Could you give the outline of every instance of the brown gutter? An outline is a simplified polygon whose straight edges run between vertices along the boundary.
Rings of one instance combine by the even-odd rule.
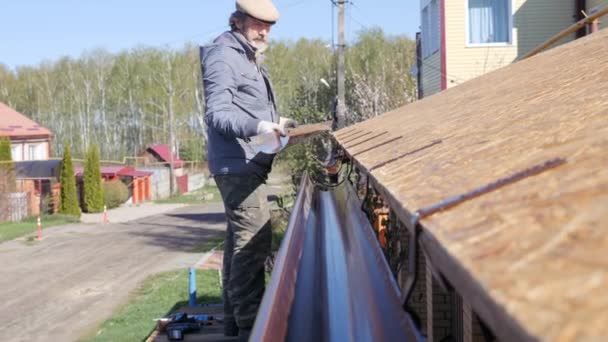
[[[421,337],[412,320],[402,308],[400,302],[400,292],[368,220],[363,212],[356,192],[348,181],[328,191],[321,191],[304,175],[286,235],[282,243],[269,286],[265,293],[250,340],[259,341],[422,341]]]
[[[52,140],[54,136],[51,134],[40,134],[38,135],[0,135],[0,136],[4,136],[8,137],[12,140],[10,141],[22,142],[30,140],[40,140],[44,141],[48,140]]]

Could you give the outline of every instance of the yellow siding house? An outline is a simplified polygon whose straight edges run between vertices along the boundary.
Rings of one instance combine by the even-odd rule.
[[[584,17],[583,11],[589,13],[608,5],[608,0],[420,0],[421,15],[420,50],[418,71],[419,87],[419,97],[429,96],[436,93],[511,63],[523,56],[534,48],[573,24]],[[587,30],[583,30],[563,39],[560,44],[585,35]],[[600,23],[600,28],[607,26]]]

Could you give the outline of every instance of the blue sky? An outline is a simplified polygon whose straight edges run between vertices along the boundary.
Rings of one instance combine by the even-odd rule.
[[[0,32],[0,62],[12,68],[22,65],[36,65],[45,60],[55,60],[62,56],[79,57],[83,52],[99,48],[104,48],[114,53],[140,45],[180,47],[187,41],[204,44],[227,28],[227,17],[234,8],[234,0],[39,0],[0,0],[0,8],[2,12],[2,22]],[[352,39],[361,28],[376,26],[383,28],[388,34],[404,34],[413,37],[419,26],[419,0],[353,0],[347,7],[347,39]],[[271,38],[277,39],[320,38],[331,42],[332,32],[331,0],[273,0],[281,13],[281,18],[271,33]]]

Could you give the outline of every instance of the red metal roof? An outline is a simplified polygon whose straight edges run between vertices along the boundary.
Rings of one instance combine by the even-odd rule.
[[[153,174],[153,172],[142,171],[134,169],[130,167],[126,167],[124,168],[118,172],[118,175],[136,178],[149,176]]]
[[[118,176],[135,177],[133,178],[149,176],[153,174],[152,172],[142,171],[137,170],[132,167],[126,166],[101,166],[101,173],[102,177],[114,177]],[[84,170],[82,166],[77,166],[73,169],[75,169],[75,175],[82,178]]]
[[[111,177],[117,176],[121,170],[125,168],[125,166],[102,166],[101,169],[101,174],[102,176]],[[80,166],[76,166],[75,168],[74,166],[75,175],[78,177],[82,177],[84,172],[84,168]]]
[[[53,133],[46,128],[41,126],[37,123],[20,113],[9,107],[5,104],[0,102],[0,136],[8,136],[12,138],[16,138],[43,137],[52,137]]]
[[[163,161],[168,163],[170,158],[169,149],[168,145],[162,144],[156,144],[149,147],[148,150],[157,155]],[[173,158],[174,168],[180,168],[184,166],[183,160],[182,162],[179,158],[179,157],[174,154],[173,153]]]

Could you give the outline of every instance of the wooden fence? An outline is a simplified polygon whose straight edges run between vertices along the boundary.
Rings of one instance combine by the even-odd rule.
[[[20,221],[28,216],[28,206],[27,193],[23,192],[16,193],[0,193],[0,221]]]

